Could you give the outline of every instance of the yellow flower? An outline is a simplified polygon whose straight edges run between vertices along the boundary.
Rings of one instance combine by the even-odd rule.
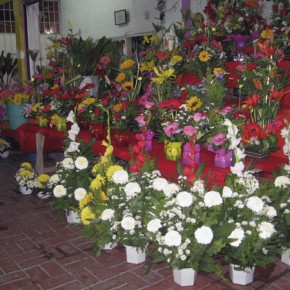
[[[184,59],[180,56],[178,55],[174,55],[171,57],[171,61],[174,65],[175,64],[183,60]]]
[[[136,62],[132,59],[128,59],[126,60],[125,60],[121,63],[119,68],[121,69],[119,70],[126,70],[131,68],[135,63]]]
[[[267,39],[271,42],[269,43],[272,44],[274,43],[274,33],[272,29],[269,29],[267,28],[261,32],[261,37],[265,39]]]
[[[87,98],[83,100],[83,104],[88,106],[95,103],[96,101],[96,99],[94,98]]]
[[[100,196],[101,200],[105,201],[109,199],[108,198],[106,194],[102,191],[101,193],[100,191]]]
[[[37,178],[38,181],[43,184],[47,182],[48,182],[48,181],[50,178],[51,177],[47,174],[40,174]]]
[[[111,181],[112,181],[112,176],[116,171],[124,169],[123,168],[123,167],[119,165],[114,165],[110,166],[107,170],[106,175],[108,180]]]
[[[122,108],[122,104],[120,103],[118,103],[114,105],[113,108],[113,112],[117,112],[116,113],[120,112]]]
[[[186,102],[188,110],[188,111],[192,112],[190,111],[195,111],[202,106],[202,102],[201,101],[198,97],[194,96],[192,97],[188,100]]]
[[[88,225],[92,222],[90,221],[96,217],[95,215],[89,206],[86,206],[81,212],[80,216],[81,220],[84,225]]]
[[[122,85],[123,90],[128,91],[126,92],[131,91],[132,91],[134,87],[134,84],[131,82],[124,82]]]
[[[91,181],[90,188],[90,189],[94,190],[98,190],[100,188],[105,184],[105,180],[104,177],[103,177],[99,174]]]
[[[163,84],[164,81],[172,77],[175,77],[174,72],[176,71],[172,68],[168,69],[169,70],[164,70],[160,69],[160,70],[156,67],[154,67],[154,71],[157,76],[157,77],[150,78],[152,83]]]
[[[152,60],[149,62],[145,62],[141,63],[140,67],[140,71],[142,72],[147,71],[152,71],[154,67],[154,61]]]
[[[32,108],[32,112],[37,112],[41,104],[42,103],[35,103]]]
[[[22,177],[26,177],[30,178],[33,177],[33,172],[29,170],[25,169],[23,171],[22,169],[19,173],[20,176]]]
[[[118,74],[115,80],[117,83],[120,83],[125,80],[126,76],[125,73],[122,72]]]
[[[214,68],[214,75],[221,74],[226,74],[226,72],[223,68],[217,67],[218,68]]]
[[[206,51],[202,51],[201,53],[200,51],[198,58],[199,56],[200,61],[205,62],[207,62],[209,60],[210,56],[208,52]]]
[[[32,165],[28,162],[24,162],[20,164],[20,167],[28,169],[32,169]]]
[[[110,145],[106,148],[105,154],[104,152],[104,157],[111,156],[113,152],[113,147],[114,146]]]
[[[89,202],[93,200],[94,197],[92,193],[91,192],[89,193],[80,201],[79,200],[79,205],[80,209],[83,209]]]

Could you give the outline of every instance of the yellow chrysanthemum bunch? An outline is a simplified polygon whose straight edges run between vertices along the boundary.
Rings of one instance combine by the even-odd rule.
[[[20,93],[18,93],[14,95],[10,95],[7,99],[7,103],[18,105],[24,103],[28,103],[30,96],[26,94]]]

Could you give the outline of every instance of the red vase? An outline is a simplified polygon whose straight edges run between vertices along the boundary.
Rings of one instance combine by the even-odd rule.
[[[122,132],[117,130],[112,132],[112,137],[116,146],[123,147],[127,147],[129,145],[130,141],[130,132]]]
[[[102,139],[104,135],[104,124],[102,123],[98,123],[96,124],[91,124],[89,125],[90,129],[90,130],[97,140],[98,139]]]

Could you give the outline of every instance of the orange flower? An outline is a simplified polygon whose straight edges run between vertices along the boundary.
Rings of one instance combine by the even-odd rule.
[[[270,95],[269,97],[270,101],[272,99],[278,101],[276,102],[280,102],[283,98],[285,94],[285,90],[280,90],[280,91],[276,88],[277,89],[272,89],[274,90],[270,91]]]
[[[262,98],[255,93],[254,92],[252,96],[248,96],[243,105],[243,108],[247,109],[253,107],[254,107],[258,104],[260,99]]]
[[[261,36],[262,38],[267,39],[269,40],[270,44],[273,44],[274,42],[274,33],[272,29],[266,28],[266,29],[262,31]]]
[[[265,41],[261,43],[260,41],[258,44],[258,46],[262,53],[263,53],[268,57],[272,56],[276,50],[276,47],[271,48],[271,46]]]
[[[261,90],[262,88],[262,84],[260,80],[258,79],[253,79],[253,83],[255,87],[257,90]]]

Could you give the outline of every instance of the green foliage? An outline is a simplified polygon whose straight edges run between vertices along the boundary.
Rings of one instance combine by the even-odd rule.
[[[0,56],[0,87],[4,87],[9,88],[10,84],[11,84],[11,80],[15,77],[18,72],[17,63],[17,59],[12,57],[11,53],[7,53],[5,56],[3,49]]]

